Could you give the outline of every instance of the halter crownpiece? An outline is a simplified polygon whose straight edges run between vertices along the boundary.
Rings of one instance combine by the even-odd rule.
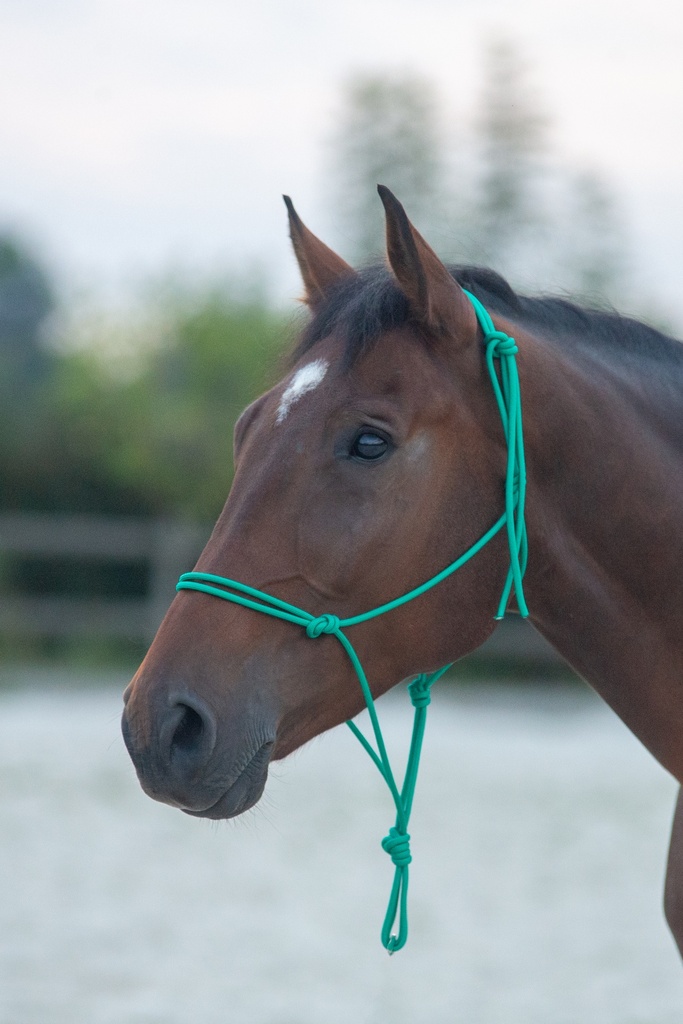
[[[416,785],[427,714],[432,685],[451,667],[451,662],[434,673],[420,675],[407,686],[415,710],[409,751],[403,785],[399,791],[388,756],[373,697],[362,665],[344,630],[388,612],[417,598],[450,576],[483,548],[506,526],[510,565],[495,617],[503,618],[513,590],[520,614],[529,615],[522,587],[528,552],[524,512],[526,481],[520,388],[515,356],[518,350],[515,339],[496,329],[487,310],[473,294],[463,289],[473,307],[484,336],[486,360],[507,443],[507,460],[505,490],[505,511],[493,526],[463,554],[435,576],[404,595],[366,612],[344,619],[328,613],[316,616],[244,583],[208,573],[192,572],[181,575],[176,590],[195,590],[289,622],[304,628],[308,637],[333,636],[342,644],[357,675],[369,714],[375,741],[375,747],[351,720],[346,723],[368,754],[387,784],[396,809],[396,821],[382,841],[382,847],[395,865],[394,879],[380,939],[391,955],[405,945],[408,935],[407,895],[411,854],[408,827]],[[500,381],[494,362],[500,361]]]

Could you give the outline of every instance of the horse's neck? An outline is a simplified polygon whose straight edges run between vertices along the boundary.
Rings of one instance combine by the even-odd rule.
[[[528,520],[530,555],[526,592],[533,623],[578,672],[596,689],[659,760],[683,782],[683,529],[683,380],[680,367],[644,362],[639,375],[637,365],[612,364],[619,351],[563,350],[561,346],[531,340],[527,356],[528,386],[524,397],[529,478]]]

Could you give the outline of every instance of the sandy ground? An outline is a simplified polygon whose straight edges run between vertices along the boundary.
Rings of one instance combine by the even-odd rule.
[[[214,824],[192,820],[145,797],[139,789],[119,735],[120,689],[70,691],[56,678],[51,693],[42,687],[0,695],[0,1023],[5,1024],[452,1024],[677,1024],[683,1019],[683,974],[661,913],[661,887],[675,785],[605,707],[583,691],[476,689],[441,693],[432,707],[412,827],[411,934],[407,949],[389,959],[378,939],[393,868],[378,843],[392,821],[391,808],[374,768],[346,728],[335,730],[274,769],[262,804],[237,822]],[[407,700],[391,695],[379,704],[392,751],[401,760],[410,732]]]

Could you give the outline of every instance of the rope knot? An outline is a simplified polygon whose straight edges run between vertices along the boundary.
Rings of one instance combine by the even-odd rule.
[[[425,674],[421,674],[407,686],[412,704],[416,708],[422,708],[428,706],[431,701],[431,682]]]
[[[340,620],[337,616],[329,614],[324,614],[311,620],[306,627],[306,635],[311,638],[316,638],[323,634],[332,634],[339,628]]]
[[[518,352],[518,348],[515,339],[500,331],[494,331],[487,335],[487,347],[492,346],[494,356],[498,357],[515,355]]]
[[[392,826],[389,831],[389,834],[382,840],[381,844],[384,851],[390,856],[392,861],[397,868],[407,867],[411,863],[412,859],[410,848],[410,835],[407,833],[400,833],[396,827]]]

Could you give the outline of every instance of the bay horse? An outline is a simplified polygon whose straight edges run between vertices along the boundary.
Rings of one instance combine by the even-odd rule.
[[[307,229],[288,200],[290,231],[310,313],[285,378],[245,409],[234,428],[235,477],[225,506],[195,572],[234,579],[282,603],[337,622],[356,616],[352,641],[375,699],[405,678],[455,661],[481,645],[495,627],[494,615],[509,572],[511,551],[501,530],[467,564],[413,601],[372,619],[357,616],[421,585],[481,538],[502,513],[507,466],[506,444],[485,363],[480,326],[469,292],[491,313],[497,331],[516,339],[526,450],[528,563],[523,587],[532,624],[606,701],[667,771],[683,783],[683,344],[641,323],[613,313],[584,309],[560,298],[523,298],[490,269],[445,266],[409,220],[397,198],[380,186],[386,217],[387,265],[355,270]],[[283,758],[313,737],[358,714],[366,703],[346,652],[332,635],[313,642],[291,622],[200,593],[179,590],[124,698],[123,733],[144,792],[193,816],[218,819],[241,814],[261,798],[271,760]],[[683,800],[678,796],[665,885],[665,914],[683,953]],[[507,610],[521,610],[513,587]]]

